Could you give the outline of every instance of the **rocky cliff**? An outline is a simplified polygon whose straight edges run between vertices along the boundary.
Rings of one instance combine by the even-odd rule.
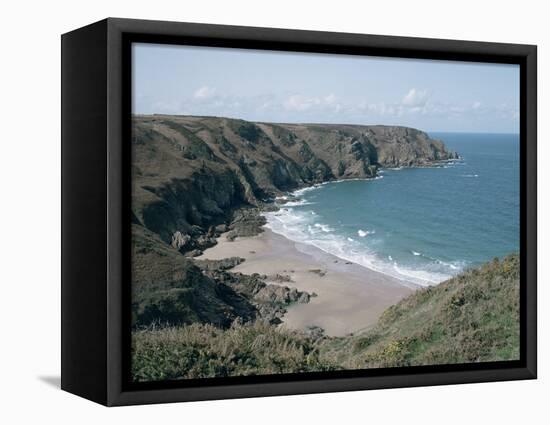
[[[380,167],[406,167],[433,164],[438,161],[453,159],[458,154],[448,151],[441,141],[432,139],[424,132],[407,127],[310,124],[288,124],[256,123],[227,118],[153,115],[155,116],[134,116],[132,141],[133,187],[133,221],[155,233],[165,242],[185,252],[198,251],[212,244],[216,225],[229,224],[233,210],[245,205],[258,206],[287,191],[321,182],[339,179],[375,177]]]
[[[235,322],[242,323],[257,321],[269,324],[280,324],[282,316],[286,313],[286,307],[294,303],[307,303],[312,295],[285,285],[265,283],[267,277],[255,274],[249,276],[227,271],[243,260],[237,257],[220,260],[195,260],[187,258],[161,240],[158,236],[141,226],[133,224],[132,229],[132,323],[134,327],[141,328],[154,324],[158,326],[198,323],[208,323],[224,329]]]
[[[154,323],[171,325],[197,323],[206,323],[225,328],[236,322],[261,321],[270,324],[278,323],[289,305],[295,302],[308,302],[311,295],[286,286],[266,284],[264,276],[248,276],[228,271],[240,259],[227,259],[220,262],[211,262],[191,259],[216,243],[216,237],[226,232],[229,239],[257,234],[266,220],[258,213],[259,209],[274,208],[269,202],[276,196],[300,187],[331,180],[375,177],[379,167],[393,167],[427,165],[456,157],[455,153],[448,151],[442,143],[417,130],[401,127],[301,124],[269,124],[222,118],[167,116],[135,116],[133,123],[132,150],[132,233],[133,243],[132,310],[134,327],[145,327]]]

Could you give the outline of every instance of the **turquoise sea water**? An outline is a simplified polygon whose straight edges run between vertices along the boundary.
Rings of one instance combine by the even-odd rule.
[[[436,168],[382,169],[378,179],[334,182],[300,190],[294,193],[300,200],[288,203],[279,211],[267,214],[269,228],[292,240],[314,246],[339,257],[420,285],[435,284],[467,268],[499,256],[519,251],[519,136],[514,134],[430,133],[431,137],[442,139],[449,148],[458,152],[464,159],[446,163]]]

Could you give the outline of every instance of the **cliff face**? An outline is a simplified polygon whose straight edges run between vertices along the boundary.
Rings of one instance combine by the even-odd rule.
[[[209,323],[222,327],[228,326],[237,316],[245,322],[256,318],[256,310],[249,300],[235,292],[227,285],[217,282],[205,275],[195,264],[164,243],[154,234],[141,226],[132,225],[133,236],[132,253],[133,262],[132,285],[132,322],[134,326],[147,326],[154,323],[162,325],[167,324]]]
[[[165,116],[134,116],[132,141],[133,163],[133,221],[158,234],[164,242],[180,244],[182,240],[174,241],[175,232],[193,237],[195,249],[211,245],[212,226],[228,221],[230,212],[239,206],[259,204],[285,192],[299,187],[330,180],[375,177],[379,167],[393,167],[427,165],[437,161],[455,158],[456,154],[447,150],[443,143],[418,130],[402,127],[310,124],[289,124],[255,123],[233,119],[210,117]]]
[[[134,326],[141,327],[156,323],[172,324],[209,323],[221,327],[227,327],[236,320],[247,322],[260,320],[277,324],[289,303],[309,301],[309,295],[292,288],[268,285],[261,276],[245,276],[226,271],[224,264],[190,259],[216,243],[216,236],[226,231],[229,238],[257,234],[265,220],[253,207],[267,208],[266,202],[287,191],[311,184],[338,179],[375,177],[379,167],[391,167],[423,165],[455,157],[454,153],[448,152],[442,142],[431,139],[421,131],[400,127],[300,124],[269,124],[222,118],[167,116],[136,116],[133,122],[132,153],[132,208],[133,266],[132,309]]]
[[[228,271],[244,259],[233,257],[221,260],[194,260],[183,256],[177,250],[166,244],[155,234],[141,226],[133,224],[132,229],[132,325],[137,328],[147,327],[153,324],[162,326],[198,323],[207,323],[222,328],[226,328],[235,322],[242,323],[257,321],[269,324],[280,324],[287,306],[294,303],[308,303],[311,295],[286,285],[266,283],[267,276],[254,274],[249,276]]]

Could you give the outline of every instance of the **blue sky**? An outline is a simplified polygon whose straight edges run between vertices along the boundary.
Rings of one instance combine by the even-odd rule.
[[[256,121],[283,122],[304,122],[403,125],[430,131],[491,132],[517,133],[519,128],[519,67],[515,65],[490,64],[332,55],[147,44],[133,44],[133,112],[139,114],[172,114],[224,116]]]

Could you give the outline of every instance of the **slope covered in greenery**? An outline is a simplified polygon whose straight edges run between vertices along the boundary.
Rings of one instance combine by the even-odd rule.
[[[317,332],[303,333],[258,323],[248,325],[234,324],[226,330],[206,324],[199,324],[161,329],[152,328],[133,331],[133,374],[136,380],[154,380],[321,371],[343,369],[353,369],[510,360],[519,359],[519,256],[512,255],[500,260],[495,260],[478,268],[470,270],[435,287],[422,289],[386,310],[373,328],[357,334],[339,338],[329,338]]]
[[[280,329],[274,326],[259,322],[249,325],[234,324],[228,329],[223,329],[210,325],[198,324],[172,328],[140,330],[133,333],[133,359],[132,364],[134,380],[141,381],[255,375],[332,370],[338,369],[337,365],[319,359],[319,347],[315,340],[299,332]]]
[[[512,255],[500,260],[496,259],[480,267],[468,271],[437,286],[419,290],[407,298],[386,310],[372,329],[359,335],[331,341],[326,348],[325,357],[349,368],[462,363],[519,359],[519,256]]]

